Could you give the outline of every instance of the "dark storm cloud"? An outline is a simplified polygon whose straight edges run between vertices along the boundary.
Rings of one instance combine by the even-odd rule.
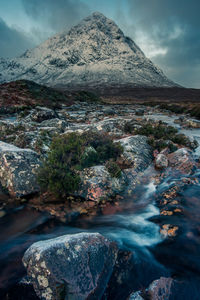
[[[57,31],[70,28],[82,19],[82,18],[87,16],[90,12],[90,11],[87,5],[78,0],[22,0],[27,15],[45,25],[51,28],[52,30]]]
[[[21,54],[27,49],[33,46],[32,42],[31,42],[27,36],[26,36],[21,32],[15,29],[10,27],[6,24],[2,18],[0,18],[0,57],[9,58],[14,57]]]
[[[200,19],[199,15],[200,7],[200,1],[196,0],[185,1],[181,0],[128,0],[131,16],[136,24],[136,27],[143,31],[147,35],[149,39],[153,40],[157,46],[167,49],[167,53],[164,55],[159,55],[154,57],[154,61],[160,66],[167,71],[168,75],[172,77],[175,80],[187,86],[200,86],[200,60]],[[197,79],[197,74],[199,74]]]

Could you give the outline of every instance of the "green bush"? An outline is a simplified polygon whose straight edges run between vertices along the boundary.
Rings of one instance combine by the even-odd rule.
[[[179,134],[177,129],[171,126],[163,125],[165,124],[159,123],[155,124],[147,123],[148,124],[144,124],[141,128],[137,129],[136,133],[139,134],[149,137],[148,141],[151,146],[155,149],[159,150],[160,151],[168,146],[170,144],[166,141],[170,141],[176,144],[182,145],[188,147],[193,148],[193,147],[188,137],[187,137],[183,134]]]
[[[81,156],[80,167],[80,169],[90,167],[98,163],[98,154],[96,150],[93,147],[89,146],[91,147],[86,147],[84,152]]]
[[[120,143],[114,143],[109,135],[105,133],[104,134],[100,133],[92,132],[88,132],[84,134],[83,133],[82,137],[84,140],[86,146],[89,146],[94,148],[97,153],[97,158],[96,163],[100,164],[105,162],[108,160],[112,159],[116,160],[123,152],[123,148]]]
[[[56,137],[53,139],[47,159],[44,162],[38,173],[38,182],[43,190],[49,190],[59,197],[64,196],[77,190],[80,183],[79,171],[85,168],[104,163],[111,159],[115,161],[123,151],[122,145],[114,143],[108,135],[104,135],[97,133],[89,132],[82,135],[74,133],[69,133],[71,134]],[[117,175],[119,173],[115,171]]]
[[[76,173],[75,168],[80,162],[82,144],[82,140],[77,134],[71,134],[65,137],[58,137],[54,138],[49,151],[48,157],[40,169],[38,173],[38,181],[42,189],[49,190],[59,196],[63,196],[76,190],[80,182],[80,176]]]
[[[169,126],[162,124],[152,124],[148,123],[136,130],[137,134],[139,134],[148,136],[152,136],[156,139],[162,139],[166,140],[171,139],[176,133],[177,135],[178,130],[171,126]]]
[[[106,163],[106,167],[108,171],[111,175],[112,177],[119,178],[121,177],[121,170],[117,163],[113,161],[109,161]]]
[[[126,122],[124,126],[124,132],[128,134],[130,134],[134,131],[134,127],[133,126],[130,122]]]
[[[187,108],[186,110],[186,107],[176,104],[171,104],[163,103],[159,105],[160,110],[161,109],[165,109],[177,114],[181,114],[185,112],[186,112]]]
[[[194,106],[193,108],[188,111],[188,112],[191,116],[196,118],[199,119],[200,119],[200,107],[198,106]]]
[[[148,142],[153,148],[158,150],[159,152],[166,148],[168,146],[167,142],[161,139],[162,140],[157,140],[153,138],[149,138],[148,141]]]

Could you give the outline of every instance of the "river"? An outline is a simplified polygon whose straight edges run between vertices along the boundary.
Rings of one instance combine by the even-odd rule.
[[[193,299],[198,300],[200,293],[200,225],[199,221],[200,213],[200,187],[198,184],[194,186],[189,186],[181,192],[181,196],[184,215],[173,217],[173,223],[181,227],[181,233],[176,239],[166,242],[160,232],[160,228],[156,219],[159,214],[159,210],[155,203],[155,196],[163,187],[157,187],[152,177],[157,173],[152,165],[145,172],[140,186],[136,188],[134,198],[128,197],[116,214],[110,207],[106,208],[101,215],[93,217],[78,218],[70,223],[66,224],[54,219],[47,214],[41,213],[26,207],[25,205],[17,208],[10,208],[6,215],[0,219],[0,279],[1,299],[6,299],[5,292],[11,288],[17,281],[24,276],[25,270],[22,265],[21,259],[25,250],[35,241],[47,239],[61,235],[81,232],[83,231],[98,232],[114,240],[119,244],[120,248],[128,250],[133,252],[134,262],[135,266],[133,274],[134,278],[129,278],[124,285],[124,291],[123,294],[117,287],[115,293],[110,296],[110,299],[126,300],[131,286],[136,290],[148,285],[151,282],[161,276],[173,276],[181,280],[184,284],[180,285],[180,289],[176,291],[174,300]],[[198,140],[200,145],[200,129],[191,130],[187,129],[182,130],[179,125],[173,123],[177,116],[168,116],[159,114],[147,116],[152,119],[161,120],[177,128],[185,134]],[[167,186],[179,179],[168,176],[163,184]],[[200,178],[200,171],[196,169],[196,173],[192,175]],[[196,151],[196,155],[200,156],[200,146]]]

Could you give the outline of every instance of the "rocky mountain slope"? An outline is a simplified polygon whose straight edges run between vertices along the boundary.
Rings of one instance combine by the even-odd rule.
[[[54,36],[35,48],[27,51],[21,56],[11,60],[0,59],[0,83],[21,79],[26,79],[51,86],[57,86],[75,89],[85,88],[114,87],[126,86],[137,87],[172,87],[177,85],[164,75],[162,71],[158,68],[148,59],[137,45],[130,38],[126,37],[116,24],[100,13],[94,13],[86,18],[68,32],[63,32]]]

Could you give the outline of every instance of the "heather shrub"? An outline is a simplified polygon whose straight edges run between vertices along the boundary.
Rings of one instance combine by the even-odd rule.
[[[121,177],[121,170],[119,166],[116,162],[112,161],[108,161],[106,164],[106,167],[108,171],[112,177],[117,178]]]
[[[111,159],[114,161],[122,154],[123,150],[122,146],[118,143],[114,143],[108,135],[91,132],[86,133],[81,135],[76,133],[71,133],[67,135],[58,136],[53,139],[47,159],[44,162],[38,173],[38,182],[43,190],[49,190],[59,197],[72,193],[78,189],[80,182],[79,172],[85,168],[105,163]],[[112,175],[118,176],[119,172],[116,166],[108,169],[112,172]]]
[[[177,129],[171,126],[164,125],[163,123],[159,123],[155,124],[148,123],[146,124],[145,124],[140,128],[136,130],[136,133],[139,134],[147,136],[149,138],[148,141],[151,146],[155,149],[159,150],[160,151],[165,148],[169,146],[169,141],[173,142],[173,143],[192,148],[195,146],[191,143],[190,139],[183,134],[178,133]]]

